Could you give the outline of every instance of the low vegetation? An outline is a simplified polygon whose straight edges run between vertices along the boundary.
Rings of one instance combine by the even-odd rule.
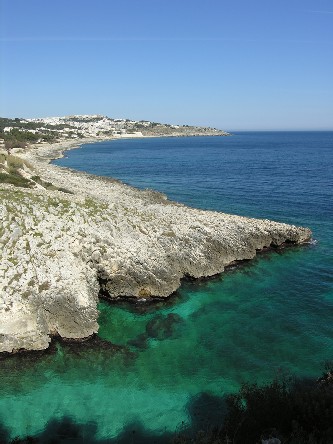
[[[6,183],[11,184],[16,186],[28,188],[29,187],[33,187],[33,182],[24,175],[23,171],[32,171],[32,167],[29,163],[18,157],[10,154],[0,153],[0,183]]]
[[[47,182],[41,179],[38,175],[34,175],[34,170],[31,164],[25,160],[17,156],[12,155],[7,153],[0,153],[0,184],[2,183],[11,184],[18,187],[31,188],[35,188],[39,186],[49,190],[56,190],[66,192],[70,192],[64,188],[54,186],[51,182]]]

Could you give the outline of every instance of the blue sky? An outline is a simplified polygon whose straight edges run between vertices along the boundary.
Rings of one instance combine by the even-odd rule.
[[[204,0],[88,0],[0,0],[0,42],[1,46],[0,91],[0,116],[17,117],[35,117],[77,114],[105,114],[110,116],[175,123],[209,125],[228,130],[313,129],[333,129],[333,0]]]

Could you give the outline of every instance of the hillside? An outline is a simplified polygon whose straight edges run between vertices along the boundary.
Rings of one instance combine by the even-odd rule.
[[[28,144],[46,142],[55,142],[73,139],[80,139],[92,137],[112,138],[129,137],[149,137],[172,136],[198,136],[202,135],[217,136],[225,136],[229,134],[224,131],[214,128],[183,125],[175,125],[159,123],[144,120],[138,121],[126,119],[116,119],[100,115],[73,115],[75,116],[40,118],[33,119],[17,118],[13,119],[5,118],[0,118],[0,139],[4,139],[7,149],[16,148],[16,147],[23,148]]]

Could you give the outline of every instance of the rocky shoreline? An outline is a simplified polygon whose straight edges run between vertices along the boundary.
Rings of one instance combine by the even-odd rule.
[[[232,263],[253,258],[259,250],[288,243],[302,244],[311,238],[310,229],[274,222],[194,209],[168,200],[163,194],[149,190],[139,190],[112,179],[103,178],[58,167],[49,163],[53,159],[61,156],[65,150],[74,148],[79,143],[70,141],[57,144],[36,146],[17,155],[32,165],[35,174],[47,183],[52,183],[56,189],[32,188],[20,188],[0,183],[0,213],[2,222],[0,228],[1,263],[0,270],[0,352],[11,353],[20,350],[42,350],[48,348],[52,335],[74,340],[90,337],[98,331],[97,306],[99,292],[112,300],[130,297],[145,301],[168,296],[177,290],[184,276],[195,278],[217,275]],[[96,141],[96,139],[85,139],[80,144]]]

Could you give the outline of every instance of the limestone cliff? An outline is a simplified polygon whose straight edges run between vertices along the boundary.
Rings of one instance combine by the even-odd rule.
[[[234,261],[253,258],[258,250],[271,245],[279,245],[285,242],[302,243],[311,237],[309,229],[274,222],[194,209],[169,201],[162,194],[151,191],[140,191],[119,182],[72,171],[47,164],[61,147],[41,147],[24,155],[44,182],[54,184],[53,191],[39,186],[33,189],[25,189],[6,184],[0,185],[0,242],[1,254],[0,277],[0,352],[22,349],[35,350],[47,348],[51,335],[58,334],[65,338],[84,338],[98,331],[96,306],[101,285],[110,298],[129,296],[145,299],[168,296],[179,287],[181,278],[185,275],[196,277],[213,275],[223,271],[225,266]],[[58,191],[54,188],[69,190],[72,194]]]

